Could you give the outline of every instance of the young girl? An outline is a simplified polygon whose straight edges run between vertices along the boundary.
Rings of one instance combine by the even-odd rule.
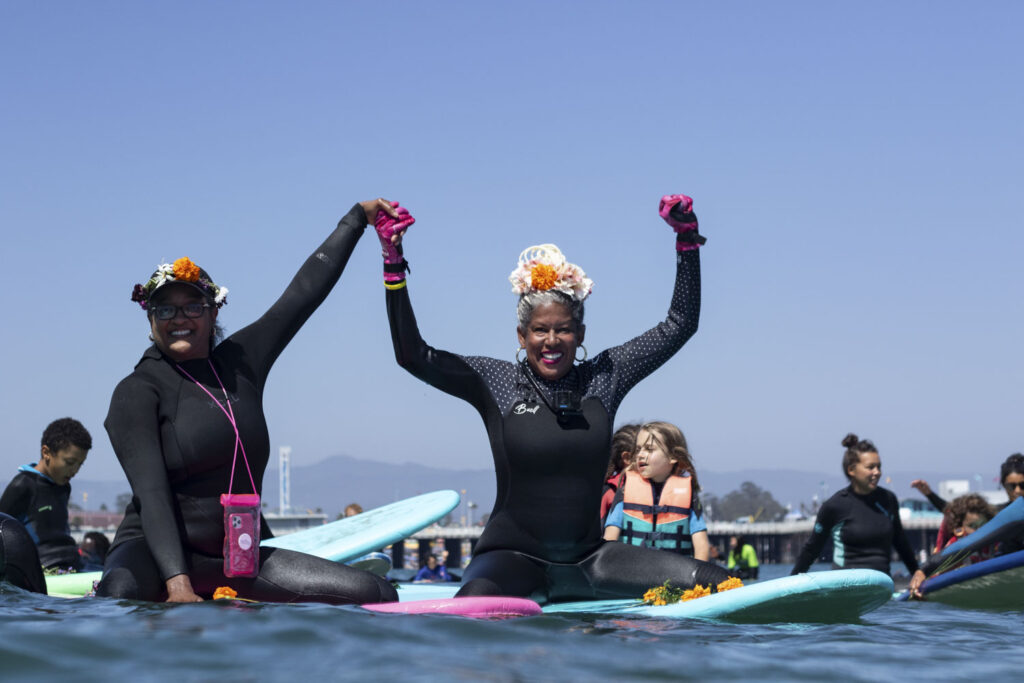
[[[604,539],[611,541],[620,540],[625,543],[663,549],[705,561],[709,560],[709,541],[698,494],[699,488],[696,472],[684,436],[677,426],[664,422],[650,422],[642,426],[637,434],[632,464],[626,472],[625,485],[618,490],[605,526]]]

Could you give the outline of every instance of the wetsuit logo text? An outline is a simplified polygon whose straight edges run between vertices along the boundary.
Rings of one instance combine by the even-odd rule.
[[[516,415],[521,415],[525,413],[536,414],[539,409],[540,405],[538,404],[528,408],[526,403],[522,403],[515,405],[512,412]]]

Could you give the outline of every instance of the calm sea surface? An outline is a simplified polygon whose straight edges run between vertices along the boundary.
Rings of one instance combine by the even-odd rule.
[[[1021,612],[970,611],[926,603],[890,603],[864,617],[859,623],[832,625],[738,625],[598,616],[544,616],[501,621],[478,621],[449,617],[369,614],[356,608],[309,605],[263,605],[239,607],[216,603],[176,606],[89,598],[70,600],[37,596],[0,584],[0,680],[253,681],[300,681],[313,674],[329,680],[468,681],[681,680],[829,680],[880,681],[1016,679],[1024,661]],[[764,566],[763,579],[786,575],[790,566]]]

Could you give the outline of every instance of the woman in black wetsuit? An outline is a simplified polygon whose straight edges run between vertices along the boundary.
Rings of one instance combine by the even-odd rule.
[[[463,580],[459,596],[496,594],[529,597],[541,602],[609,598],[638,598],[648,589],[669,580],[677,587],[715,586],[729,577],[723,568],[672,553],[602,540],[599,512],[615,413],[624,396],[633,386],[670,358],[695,332],[699,315],[700,287],[697,223],[688,197],[677,195],[663,198],[659,213],[677,230],[677,271],[668,318],[637,338],[587,359],[584,342],[583,301],[592,283],[551,244],[525,251],[511,279],[520,298],[518,335],[525,358],[515,363],[482,357],[456,355],[429,347],[419,335],[404,277],[404,260],[399,250],[385,248],[385,277],[387,305],[397,360],[409,372],[437,388],[468,401],[479,411],[487,428],[496,469],[498,497]],[[377,221],[384,244],[392,231],[386,218]]]
[[[269,457],[269,437],[261,400],[269,370],[284,348],[334,287],[367,223],[382,214],[398,215],[384,199],[357,203],[320,247],[308,258],[279,300],[258,320],[216,345],[218,309],[225,303],[226,288],[215,285],[209,275],[186,258],[162,266],[145,285],[136,285],[132,298],[146,310],[154,344],[114,391],[105,425],[116,454],[131,484],[133,497],[107,557],[98,595],[151,601],[194,602],[210,597],[218,586],[230,586],[243,598],[279,602],[310,601],[340,604],[397,600],[396,590],[383,579],[345,565],[283,549],[259,548],[260,571],[254,578],[225,577],[223,509],[218,498],[233,486],[234,493],[250,493],[250,481],[258,494]],[[261,537],[271,536],[264,520],[260,517]],[[239,454],[231,482],[236,450]]]
[[[874,569],[889,574],[891,553],[894,547],[911,574],[918,570],[918,564],[902,526],[899,514],[899,503],[894,493],[878,485],[881,475],[881,462],[877,449],[870,440],[860,440],[855,434],[849,434],[841,441],[845,449],[842,468],[851,485],[834,494],[818,511],[812,533],[798,557],[791,574],[805,573],[817,559],[828,538],[833,540],[833,569],[861,568]]]

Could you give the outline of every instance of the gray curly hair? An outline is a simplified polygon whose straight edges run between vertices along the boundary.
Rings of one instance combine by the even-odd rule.
[[[573,320],[578,326],[583,325],[584,311],[584,303],[558,290],[547,290],[545,291],[532,291],[521,296],[517,306],[517,314],[520,328],[526,329],[536,309],[540,306],[551,303],[559,303],[568,309]]]

